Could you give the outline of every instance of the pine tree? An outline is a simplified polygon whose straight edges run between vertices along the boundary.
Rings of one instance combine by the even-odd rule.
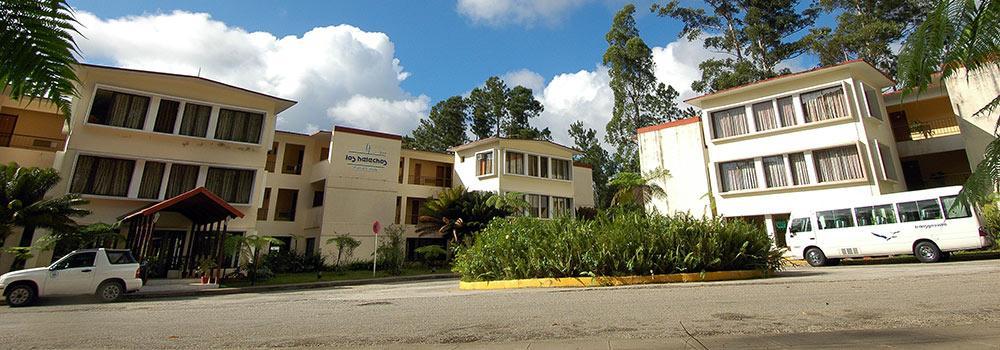
[[[819,58],[821,65],[830,65],[849,60],[862,59],[891,74],[896,74],[896,56],[890,45],[901,40],[906,33],[910,32],[921,23],[929,9],[924,1],[914,0],[820,0],[824,12],[832,13],[841,12],[837,17],[837,24],[836,28],[823,27],[812,29],[810,34],[812,50]]]
[[[575,160],[588,165],[592,166],[592,173],[596,207],[607,207],[611,201],[612,194],[608,186],[608,182],[610,174],[615,173],[616,169],[610,159],[608,152],[602,147],[594,129],[584,128],[583,122],[577,121],[569,127],[569,134],[573,139],[576,148],[581,150],[582,154],[578,156]]]
[[[420,120],[420,124],[412,133],[412,140],[407,140],[410,148],[421,150],[442,152],[451,147],[463,144],[467,141],[466,136],[467,102],[460,96],[453,96],[436,104],[432,108],[428,118]]]
[[[488,78],[484,85],[473,89],[469,97],[469,105],[471,109],[471,114],[470,119],[472,132],[478,139],[482,139],[501,135],[501,124],[509,118],[509,113],[507,103],[510,94],[510,90],[506,85],[503,80],[495,76]]]

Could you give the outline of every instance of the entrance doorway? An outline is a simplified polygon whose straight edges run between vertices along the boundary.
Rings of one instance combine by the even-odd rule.
[[[177,230],[155,230],[150,240],[150,249],[148,271],[151,278],[166,278],[169,270],[180,270],[185,260],[183,254],[187,231]]]
[[[18,117],[16,115],[4,114],[0,114],[0,147],[9,147],[13,137],[14,131]]]

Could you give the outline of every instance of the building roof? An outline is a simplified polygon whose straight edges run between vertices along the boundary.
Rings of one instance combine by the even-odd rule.
[[[402,140],[402,136],[395,134],[386,133],[367,130],[349,127],[337,125],[333,129],[334,133],[338,132],[342,132],[355,134],[383,138],[395,140]]]
[[[800,78],[805,76],[809,76],[837,69],[848,69],[852,67],[859,69],[866,70],[877,77],[884,78],[883,85],[890,85],[895,84],[894,80],[883,72],[864,60],[856,59],[828,66],[819,67],[803,71],[783,75],[718,91],[688,99],[683,101],[697,107],[703,106],[701,102],[712,98],[724,96],[746,91],[764,86],[787,81],[793,78]]]
[[[663,129],[669,128],[695,123],[700,121],[700,117],[696,116],[675,120],[661,124],[644,127],[637,129],[637,133],[643,133],[655,131]]]
[[[204,187],[199,187],[125,215],[119,220],[128,221],[137,217],[153,215],[161,211],[174,212],[180,213],[193,222],[199,224],[218,222],[230,218],[242,218],[244,214]]]
[[[83,63],[78,63],[81,66],[92,68],[112,70],[158,75],[185,79],[189,79],[206,82],[226,88],[232,89],[248,93],[273,100],[277,103],[278,107],[275,113],[279,113],[295,105],[297,101],[274,96],[236,86],[210,79],[198,76],[145,70],[134,69]]]
[[[483,139],[452,147],[448,149],[449,151],[456,152],[482,145],[497,142],[504,140],[511,140],[532,142],[545,143],[567,150],[575,154],[581,153],[581,151],[577,149],[563,145],[547,140],[538,140],[522,139],[498,137],[489,137]]]

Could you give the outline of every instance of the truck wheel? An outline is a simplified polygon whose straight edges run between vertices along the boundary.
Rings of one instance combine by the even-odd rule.
[[[124,288],[119,282],[113,281],[106,281],[101,284],[98,288],[96,294],[97,298],[102,302],[113,302],[118,300],[124,293]]]
[[[9,307],[19,307],[31,305],[37,300],[37,294],[35,289],[28,285],[24,284],[21,284],[10,287],[6,296],[6,302]]]
[[[914,247],[914,254],[919,261],[923,263],[931,263],[939,261],[941,259],[942,253],[937,246],[933,242],[929,241],[924,241],[917,243]]]
[[[827,259],[825,255],[821,249],[815,247],[811,247],[805,251],[805,259],[810,265],[814,267],[819,267],[827,265]]]

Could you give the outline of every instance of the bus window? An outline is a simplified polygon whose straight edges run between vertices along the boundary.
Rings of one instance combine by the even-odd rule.
[[[954,219],[971,217],[971,212],[967,203],[963,202],[957,202],[957,196],[947,196],[939,198],[940,199],[945,211],[945,217],[948,219]]]
[[[937,199],[932,199],[913,202],[898,203],[897,206],[899,211],[899,215],[902,222],[907,222],[938,219],[942,218],[940,206],[939,207]]]
[[[895,212],[892,207],[892,205],[880,205],[876,206],[862,207],[855,208],[857,224],[859,226],[890,224],[896,223]]]
[[[837,210],[833,210],[817,212],[817,216],[819,224],[819,229],[824,229],[845,228],[854,226],[851,210],[849,209],[839,209]]]
[[[807,218],[798,218],[793,220],[789,226],[789,232],[793,234],[801,232],[807,232],[811,231],[811,221]]]

